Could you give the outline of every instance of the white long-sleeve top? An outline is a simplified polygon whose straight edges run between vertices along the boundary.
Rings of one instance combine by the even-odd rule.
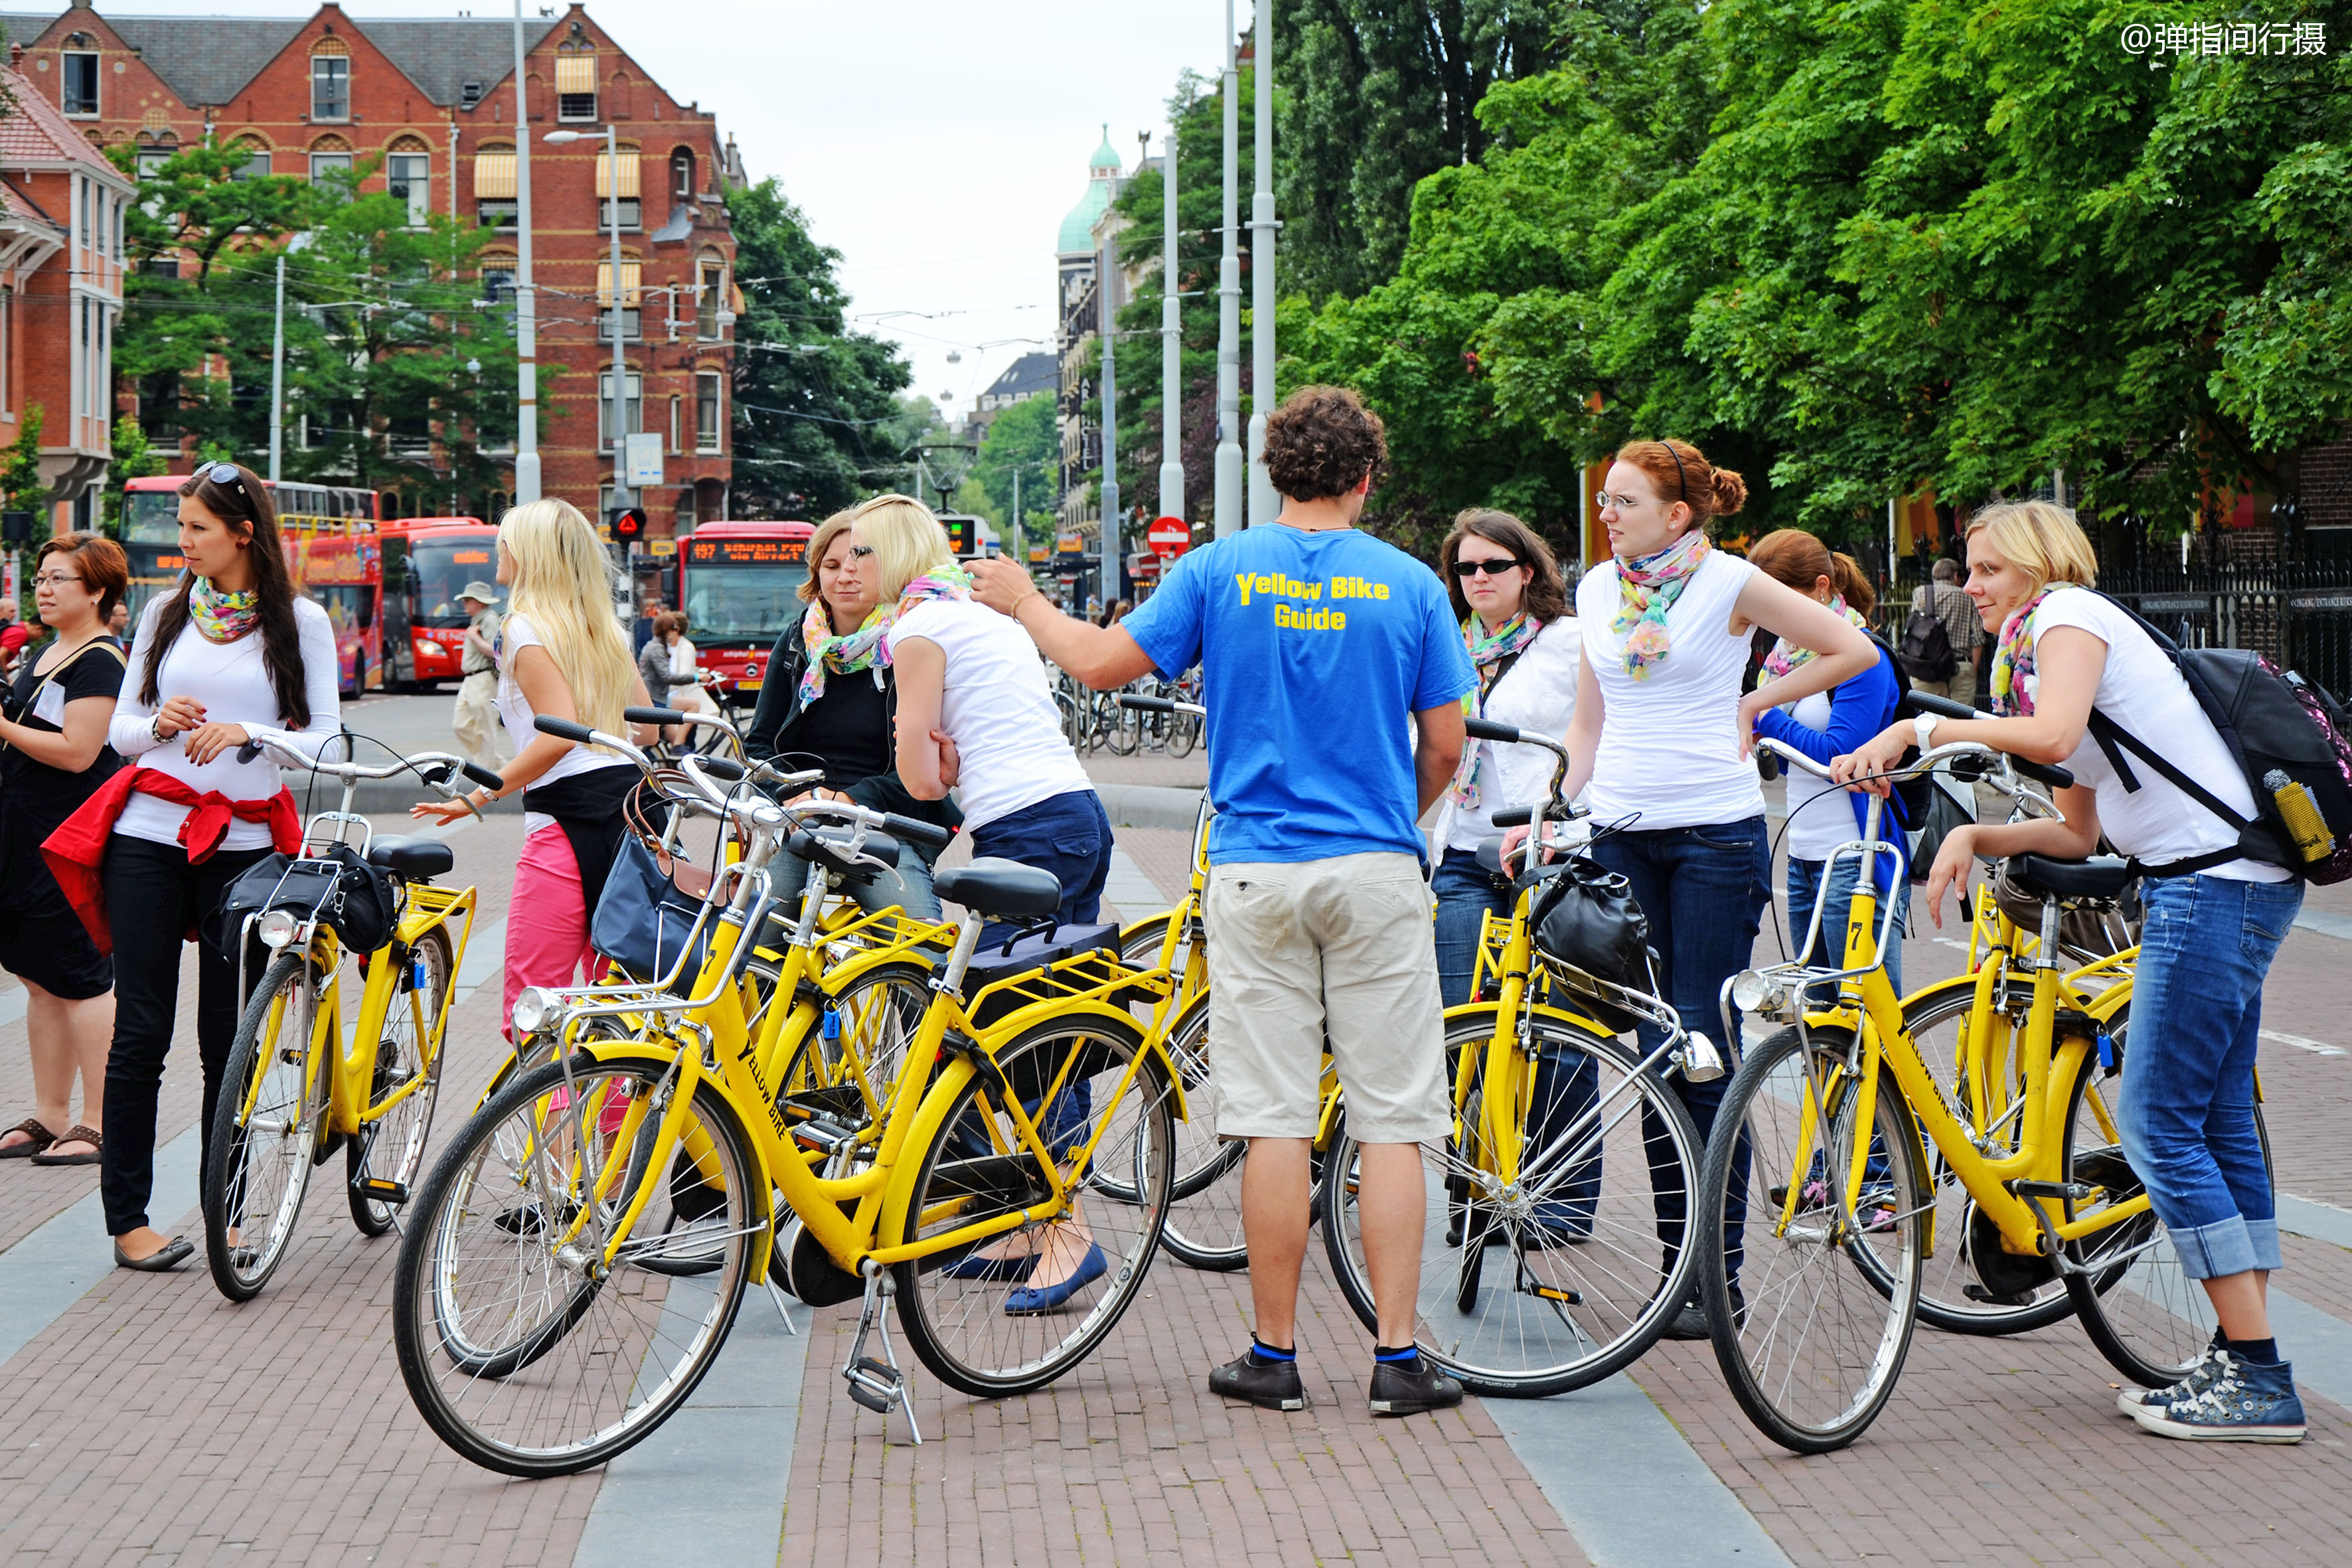
[[[268,737],[315,759],[341,729],[338,657],[331,623],[324,610],[310,600],[297,599],[295,608],[310,721],[299,731],[286,728],[263,655],[263,637],[258,629],[228,645],[213,644],[190,622],[164,654],[157,679],[160,697],[191,696],[205,706],[207,721],[240,724],[255,740]],[[110,743],[133,765],[164,773],[200,793],[217,792],[232,801],[268,799],[283,786],[278,767],[266,752],[250,763],[238,762],[233,746],[200,767],[186,756],[184,732],[160,743],[153,739],[152,724],[160,704],[142,700],[146,658],[164,598],[149,603],[137,628],[122,689],[110,729]],[[115,832],[163,844],[175,844],[189,809],[134,792],[116,822]],[[268,823],[233,820],[220,846],[232,850],[268,846]]]

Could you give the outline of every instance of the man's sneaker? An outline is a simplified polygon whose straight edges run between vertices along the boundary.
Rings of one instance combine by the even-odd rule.
[[[2208,1346],[2191,1364],[2181,1381],[2158,1388],[2127,1388],[2117,1394],[2116,1405],[2119,1414],[2135,1417],[2140,1409],[2153,1403],[2168,1402],[2177,1394],[2194,1394],[2212,1374],[2214,1353],[2224,1347],[2227,1340],[2218,1326]]]
[[[1253,1352],[1246,1352],[1235,1360],[1213,1369],[1208,1379],[1209,1391],[1222,1397],[1247,1402],[1266,1409],[1287,1412],[1304,1410],[1307,1403],[1296,1360],[1265,1362]]]
[[[1459,1405],[1465,1395],[1460,1382],[1442,1373],[1428,1358],[1418,1354],[1404,1361],[1376,1361],[1370,1386],[1370,1405],[1373,1415],[1402,1415]]]
[[[2142,1405],[2133,1415],[2142,1427],[2162,1436],[2188,1440],[2278,1443],[2300,1443],[2306,1432],[2305,1414],[2293,1385],[2291,1364],[2284,1362],[2266,1364],[2250,1363],[2225,1348],[2212,1352],[2210,1374],[2199,1391]]]

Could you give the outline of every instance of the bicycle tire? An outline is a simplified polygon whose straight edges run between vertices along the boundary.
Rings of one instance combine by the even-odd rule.
[[[566,1074],[561,1062],[522,1072],[457,1132],[427,1177],[404,1236],[395,1273],[392,1323],[402,1378],[425,1421],[455,1451],[481,1468],[528,1479],[572,1473],[607,1461],[649,1436],[690,1396],[720,1352],[740,1303],[754,1245],[766,1223],[766,1194],[749,1191],[754,1165],[743,1125],[715,1083],[698,1084],[689,1109],[689,1133],[700,1131],[712,1167],[689,1184],[718,1201],[688,1222],[684,1237],[671,1220],[686,1138],[662,1171],[645,1168],[641,1139],[624,1155],[608,1144],[625,1119],[582,1110],[564,1131]],[[637,1181],[656,1184],[635,1231],[650,1241],[625,1240],[610,1275],[592,1282],[575,1260],[544,1246],[550,1214],[567,1226],[579,1217],[575,1194],[583,1175],[624,1156],[631,1175],[604,1200],[612,1217],[624,1211]],[[610,1057],[572,1075],[583,1105],[611,1106],[626,1094],[658,1094],[675,1058],[650,1052]],[[448,1336],[488,1329],[532,1353],[504,1356],[497,1373],[484,1373],[476,1343],[453,1351]],[[636,1267],[648,1255],[718,1247],[720,1266],[688,1276]],[[461,1301],[471,1242],[480,1240],[479,1299]],[[541,1275],[558,1288],[537,1292],[552,1312],[521,1313]],[[594,1142],[578,1159],[571,1152],[580,1131]],[[542,1113],[557,1118],[552,1136],[539,1133]],[[611,1369],[635,1366],[635,1378],[619,1384]],[[548,1195],[560,1188],[568,1195],[551,1208]]]
[[[1136,754],[1142,745],[1144,714],[1117,706],[1115,695],[1108,714],[1108,723],[1105,740],[1106,746],[1114,755],[1128,756]]]
[[[1468,1101],[1447,1139],[1422,1146],[1428,1200],[1415,1322],[1416,1342],[1423,1353],[1480,1395],[1538,1397],[1584,1386],[1614,1373],[1651,1349],[1685,1299],[1693,1265],[1689,1247],[1665,1247],[1659,1239],[1657,1197],[1678,1190],[1686,1207],[1698,1181],[1702,1142],[1678,1094],[1626,1047],[1559,1018],[1538,1014],[1528,1026],[1556,1064],[1544,1083],[1549,1111],[1536,1108],[1532,1084],[1519,1133],[1530,1160],[1513,1194],[1500,1205],[1475,1204],[1459,1243],[1446,1243],[1456,1177],[1473,1186],[1491,1163],[1459,1130],[1478,1125]],[[1321,1216],[1325,1247],[1343,1297],[1369,1330],[1379,1323],[1357,1222],[1358,1143],[1342,1127],[1324,1162]],[[1483,1052],[1496,1027],[1496,1008],[1449,1014],[1445,1036],[1448,1052]],[[1494,1280],[1484,1238],[1499,1227],[1506,1240],[1490,1262],[1511,1271]],[[1654,1133],[1671,1149],[1671,1173],[1648,1142]],[[1559,1154],[1537,1166],[1548,1144],[1565,1139]],[[1604,1185],[1614,1173],[1624,1190]]]
[[[1200,721],[1197,715],[1181,712],[1172,717],[1168,738],[1168,753],[1174,758],[1185,758],[1194,750],[1200,737]]]
[[[909,961],[883,963],[863,973],[832,996],[840,1033],[828,1040],[821,1022],[801,1042],[775,1082],[778,1100],[815,1088],[857,1082],[844,1076],[846,1055],[856,1052],[865,1081],[866,1121],[878,1126],[892,1107],[910,1043],[929,1004],[932,970],[922,963]]]
[[[2113,1368],[2143,1386],[2164,1386],[2179,1381],[2209,1344],[2217,1320],[2203,1288],[2185,1275],[2160,1221],[2150,1212],[2069,1245],[2073,1262],[2090,1265],[2094,1271],[2065,1276],[2069,1296],[2088,1338]],[[2096,1058],[2087,1058],[2068,1094],[2063,1150],[2065,1180],[2084,1181],[2133,1196],[2142,1186],[2118,1144],[2111,1139],[2112,1113],[2102,1128],[2098,1112],[2110,1099],[2102,1085],[2120,1082],[2120,1064],[2126,1047],[2120,1027],[2110,1026],[2117,1047],[2117,1078],[2103,1079]],[[2266,1173],[2276,1191],[2274,1162],[2260,1100],[2252,1111]],[[2137,1258],[2099,1268],[2100,1258],[2145,1247]],[[2071,1218],[2076,1206],[2070,1200],[2064,1208]]]
[[[426,1032],[438,1016],[454,974],[451,942],[446,927],[429,929],[411,948],[412,963],[421,963],[429,984],[397,986],[386,1019],[386,1034],[379,1044],[370,1108],[415,1078],[424,1082],[388,1113],[363,1125],[361,1133],[346,1142],[347,1198],[353,1225],[362,1235],[378,1238],[394,1229],[400,1205],[363,1194],[355,1184],[371,1177],[394,1181],[412,1190],[422,1167],[436,1106],[445,1052],[436,1047],[425,1061],[423,1037],[415,1032],[419,1017]],[[413,994],[421,998],[416,1014],[404,1014],[404,1000]]]
[[[1054,1101],[1031,1115],[1044,1135],[1061,1113],[1084,1116],[1075,1131],[1055,1131],[1055,1141],[1074,1148],[1101,1131],[1093,1159],[1128,1172],[1139,1201],[1074,1203],[1068,1216],[1087,1226],[1089,1264],[1099,1254],[1102,1271],[1057,1303],[1038,1300],[1017,1261],[983,1278],[958,1275],[983,1249],[939,1253],[894,1266],[901,1329],[918,1357],[943,1384],[977,1397],[998,1397],[1041,1389],[1084,1362],[1136,1300],[1161,1237],[1172,1165],[1173,1088],[1149,1057],[1115,1103],[1098,1103],[1144,1048],[1143,1034],[1123,1020],[1088,1016],[1067,1020],[1046,1017],[994,1054],[997,1067],[1010,1083],[1065,1084]],[[910,1234],[882,1239],[885,1246],[919,1240],[919,1217],[937,1214],[950,1229],[987,1216],[971,1211],[975,1200],[1024,1207],[1041,1201],[1040,1177],[1023,1173],[1037,1157],[1021,1150],[986,1077],[975,1074],[959,1091],[937,1135],[920,1155],[908,1211]],[[1005,1248],[1026,1244],[1033,1258],[1066,1221],[1058,1216],[1007,1232]],[[1082,1110],[1073,1104],[1082,1080],[1091,1091]],[[1075,1326],[1057,1336],[1049,1326],[1076,1316]]]
[[[314,1165],[321,1086],[315,1079],[316,1009],[325,976],[313,972],[312,954],[307,950],[278,952],[247,1001],[223,1073],[201,1189],[207,1263],[215,1286],[230,1300],[243,1302],[257,1296],[286,1254]],[[283,1042],[289,1019],[302,1044],[289,1061]],[[268,1215],[257,1245],[250,1220],[257,1212]],[[243,1112],[248,1098],[254,1104],[250,1117]]]
[[[1208,1053],[1209,1006],[1203,998],[1171,1031],[1165,1046],[1185,1091],[1187,1121],[1175,1130],[1176,1155],[1168,1218],[1161,1239],[1161,1247],[1188,1267],[1209,1272],[1233,1272],[1247,1266],[1247,1247],[1242,1221],[1241,1191],[1247,1142],[1217,1137],[1218,1097]]]
[[[1810,1455],[1842,1449],[1866,1431],[1893,1394],[1916,1329],[1925,1208],[1917,1131],[1895,1076],[1882,1065],[1864,1178],[1889,1201],[1850,1228],[1836,1217],[1855,1134],[1853,1116],[1817,1116],[1812,1145],[1829,1176],[1827,1200],[1794,1213],[1785,1227],[1771,1196],[1776,1173],[1796,1169],[1796,1137],[1809,1097],[1803,1042],[1790,1026],[1749,1047],[1717,1111],[1700,1184],[1696,1238],[1699,1280],[1717,1362],[1738,1403],[1762,1433],[1790,1451]],[[1727,1247],[1727,1216],[1736,1210],[1744,1225],[1741,1296],[1735,1296]],[[1855,1246],[1893,1250],[1878,1264],[1893,1288],[1885,1289],[1852,1260]],[[1848,1031],[1813,1028],[1816,1059],[1844,1057]]]

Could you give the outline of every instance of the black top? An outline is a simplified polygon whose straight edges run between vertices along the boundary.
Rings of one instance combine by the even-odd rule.
[[[804,767],[823,766],[827,787],[845,792],[867,777],[894,771],[887,693],[869,670],[845,672],[829,671],[824,689],[814,700],[798,709],[780,729],[774,740],[774,755]]]
[[[14,826],[27,826],[45,838],[76,811],[123,764],[110,746],[102,746],[90,767],[78,774],[37,761],[13,745],[0,745],[0,797],[7,802]],[[78,700],[101,697],[111,702],[117,699],[125,678],[125,665],[111,638],[100,638],[70,656],[47,682],[35,671],[36,657],[24,658],[13,688],[11,707],[19,724],[45,733],[61,733],[65,705]]]

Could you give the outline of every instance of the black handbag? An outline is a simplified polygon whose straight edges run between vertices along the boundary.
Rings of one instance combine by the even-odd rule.
[[[1555,969],[1570,970],[1635,991],[1646,991],[1650,975],[1649,925],[1632,892],[1629,880],[1586,856],[1573,856],[1535,892],[1529,913],[1533,944],[1538,955]],[[1622,1034],[1638,1022],[1629,1011],[1595,1000],[1588,1009],[1596,1020]]]
[[[292,858],[275,852],[256,862],[229,885],[221,902],[202,924],[202,934],[215,950],[234,956],[236,938],[247,916],[276,909],[300,910],[307,918],[326,921],[347,951],[364,955],[384,945],[391,937],[399,903],[389,877],[344,844],[329,844],[320,856]]]
[[[1962,781],[1957,788],[1972,791],[1965,804],[1954,787],[1939,777],[1923,777],[1925,799],[1910,816],[1912,825],[1906,831],[1910,882],[1918,885],[1926,884],[1945,840],[1958,828],[1974,825],[1977,820],[1971,784]]]

